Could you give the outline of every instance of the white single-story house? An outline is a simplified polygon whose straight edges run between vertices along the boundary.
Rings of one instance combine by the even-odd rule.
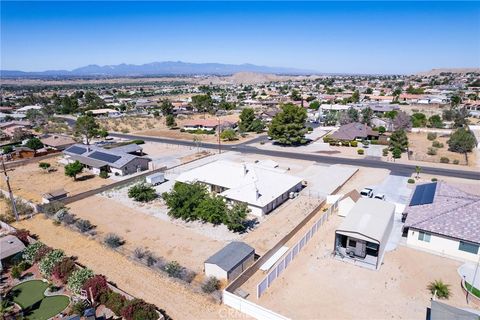
[[[247,204],[253,215],[260,217],[270,212],[288,199],[291,192],[299,192],[303,186],[303,179],[292,175],[286,174],[284,170],[268,167],[262,164],[244,163],[239,163],[223,160],[219,160],[198,167],[179,175],[175,181],[186,183],[192,183],[199,182],[207,186],[210,192],[218,194],[222,196],[231,202],[241,202]]]
[[[186,131],[194,131],[199,130],[210,131],[214,131],[218,129],[218,126],[220,126],[220,130],[222,131],[226,129],[231,129],[236,128],[237,124],[236,122],[224,121],[220,121],[213,119],[198,119],[200,120],[195,120],[187,122],[183,125],[183,129]]]
[[[235,241],[230,243],[219,251],[207,259],[204,263],[204,270],[207,277],[214,277],[220,280],[224,280],[231,281],[238,277],[242,272],[254,263],[255,249],[242,242]]]
[[[342,223],[335,232],[335,244],[334,249],[337,258],[345,261],[354,263],[372,269],[378,269],[382,263],[385,249],[389,238],[393,228],[394,221],[395,205],[391,203],[378,199],[360,198]]]
[[[76,144],[64,150],[65,159],[68,163],[72,163],[78,161],[87,167],[95,174],[100,174],[101,171],[109,172],[115,175],[122,176],[146,170],[151,159],[141,156],[135,155],[142,152],[142,148],[135,144],[131,144],[111,149],[107,149],[91,145]]]
[[[113,117],[117,117],[121,116],[121,112],[118,111],[114,109],[104,108],[102,109],[98,109],[90,110],[89,113],[90,111],[93,115],[94,116],[102,116]]]
[[[480,253],[480,196],[470,194],[458,188],[443,182],[436,182],[416,186],[409,205],[403,214],[405,223],[404,232],[407,237],[407,245],[419,249],[465,261],[478,262]]]
[[[30,110],[40,110],[44,107],[43,106],[37,105],[29,105],[22,107],[16,110],[17,113],[25,114]]]

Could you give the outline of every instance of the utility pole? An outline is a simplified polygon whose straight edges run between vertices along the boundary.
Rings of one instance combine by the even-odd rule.
[[[9,177],[7,171],[13,171],[13,169],[11,169],[7,170],[5,165],[3,155],[1,158],[2,164],[2,168],[3,168],[2,172],[4,173],[5,179],[7,186],[10,198],[12,205],[13,210],[17,223],[19,220],[19,218],[17,210],[16,204],[11,187],[9,181]]]
[[[221,154],[221,140],[220,135],[221,131],[220,118],[217,118],[218,122],[218,144],[219,154]]]

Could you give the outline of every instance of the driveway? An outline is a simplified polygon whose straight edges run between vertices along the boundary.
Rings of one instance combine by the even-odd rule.
[[[386,200],[395,204],[396,210],[395,208],[394,224],[393,229],[386,247],[386,251],[390,251],[396,249],[402,238],[403,226],[404,225],[401,220],[403,212],[410,198],[413,189],[408,188],[408,177],[389,175],[381,184],[374,186],[370,186],[374,189],[374,194],[381,193],[385,195]]]

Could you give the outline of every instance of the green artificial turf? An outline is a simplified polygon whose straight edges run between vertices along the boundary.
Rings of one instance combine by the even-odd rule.
[[[45,297],[44,293],[48,286],[48,284],[40,280],[33,280],[24,282],[14,287],[9,294],[10,299],[21,307],[24,313],[25,319],[32,320],[46,320],[56,315],[65,309],[69,303],[69,297],[62,295]]]
[[[469,283],[465,282],[466,289],[472,294],[479,298],[480,298],[480,290],[470,285]]]

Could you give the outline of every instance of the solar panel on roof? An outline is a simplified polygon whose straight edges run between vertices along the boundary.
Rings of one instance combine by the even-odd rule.
[[[410,206],[415,206],[420,205],[429,204],[433,202],[436,189],[437,185],[437,183],[428,183],[430,184],[425,184],[417,186],[412,197],[410,202]]]
[[[88,149],[76,146],[72,146],[66,150],[66,151],[76,154],[80,154],[78,155],[85,153],[87,150]]]
[[[121,156],[114,155],[105,153],[103,152],[96,151],[89,155],[90,159],[91,158],[103,161],[110,163],[114,163],[115,162],[121,158]]]

